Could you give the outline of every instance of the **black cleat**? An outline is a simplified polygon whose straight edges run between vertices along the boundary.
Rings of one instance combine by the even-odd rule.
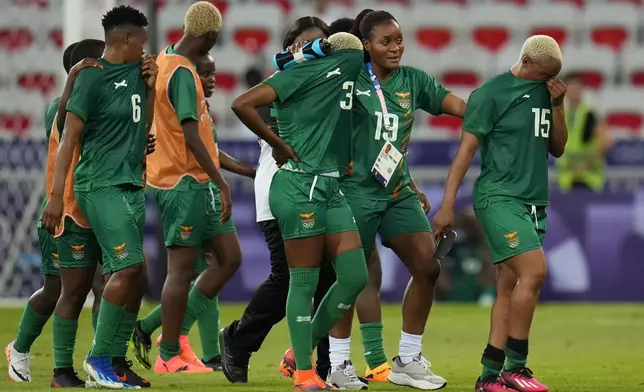
[[[222,362],[221,357],[222,356],[218,355],[208,361],[206,361],[202,359],[202,363],[207,367],[211,368],[215,371],[221,371],[222,369]]]
[[[142,388],[149,388],[151,385],[149,381],[143,378],[137,374],[131,369],[132,365],[132,361],[127,360],[125,357],[114,357],[112,360],[112,365],[115,372],[120,380],[124,385],[131,386],[138,386]]]
[[[222,371],[230,383],[248,383],[248,364],[250,357],[248,353],[240,355],[234,352],[234,344],[229,337],[228,330],[229,327],[225,327],[220,330],[219,335],[219,341],[221,356]]]
[[[140,364],[145,368],[149,370],[152,367],[149,358],[149,353],[151,349],[152,343],[151,336],[142,330],[140,320],[138,320],[135,325],[135,328],[132,337],[131,341],[135,357]]]
[[[85,382],[78,378],[77,373],[75,373],[73,367],[65,368],[54,369],[54,375],[51,382],[50,387],[53,388],[86,388]]]

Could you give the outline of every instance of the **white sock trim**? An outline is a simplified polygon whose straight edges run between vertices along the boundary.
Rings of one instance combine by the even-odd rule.
[[[350,345],[351,339],[350,337],[345,339],[339,338],[335,338],[329,335],[329,355],[331,367],[335,368],[341,365],[346,361],[350,360]]]
[[[399,357],[401,362],[405,365],[413,361],[413,358],[417,356],[421,353],[422,349],[422,335],[409,334],[402,331],[400,340],[399,345]]]

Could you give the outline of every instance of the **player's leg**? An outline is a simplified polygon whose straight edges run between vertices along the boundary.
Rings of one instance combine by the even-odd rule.
[[[321,302],[328,291],[336,281],[336,275],[333,266],[333,261],[326,256],[320,269],[318,285],[314,297],[314,312],[316,312]],[[330,368],[331,370],[330,357],[330,347],[329,336],[325,335],[318,344],[316,350],[317,354],[316,369],[318,374],[323,376],[328,375]]]
[[[271,271],[269,276],[259,285],[240,319],[232,322],[229,326],[222,329],[220,333],[220,341],[222,356],[223,371],[229,382],[247,382],[248,370],[248,364],[251,354],[258,351],[273,326],[281,321],[286,316],[286,307],[289,285],[289,271],[281,232],[277,220],[270,220],[259,223],[268,248]]]
[[[202,357],[201,362],[206,366],[216,371],[222,369],[219,342],[219,330],[220,318],[218,297],[215,296],[206,310],[197,320],[202,350]],[[197,271],[197,275],[204,271],[207,267],[215,262],[213,251],[204,251],[199,261],[200,267]]]
[[[105,277],[103,273],[102,260],[97,264],[92,286],[92,291],[94,298],[92,306],[92,326],[94,333],[96,330],[96,326],[98,322],[98,315],[100,308],[100,304],[104,288],[106,281]]]
[[[44,279],[43,287],[38,290],[30,297],[21,317],[16,338],[6,346],[5,352],[8,363],[8,379],[17,382],[31,382],[29,352],[32,345],[40,335],[44,326],[52,314],[61,291],[61,286],[58,265],[58,254],[53,237],[45,229],[38,229],[39,241],[42,260],[41,269]]]
[[[434,256],[435,241],[426,215],[416,194],[407,189],[402,191],[397,198],[390,202],[381,222],[379,229],[383,243],[392,249],[406,266],[412,276],[408,284],[403,301],[403,324],[398,354],[394,359],[391,373],[388,378],[392,383],[427,390],[441,389],[446,385],[446,380],[432,372],[429,362],[422,354],[422,338],[434,298],[436,282],[440,273],[440,263]]]

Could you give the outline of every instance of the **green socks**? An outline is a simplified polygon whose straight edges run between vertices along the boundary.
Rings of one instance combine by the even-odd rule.
[[[360,328],[366,361],[370,369],[374,369],[388,361],[384,351],[383,342],[383,326],[381,322],[374,322],[372,323],[368,323],[360,324]]]
[[[126,356],[130,340],[132,336],[137,318],[137,314],[125,310],[122,320],[117,329],[111,353],[112,357],[124,357]]]
[[[289,288],[286,306],[286,317],[290,335],[291,345],[293,349],[297,368],[299,370],[312,370],[311,358],[312,345],[312,325],[311,320],[312,304],[312,300],[315,293],[319,278],[319,268],[289,268],[290,275]]]
[[[504,351],[506,356],[506,361],[504,369],[507,370],[521,369],[526,367],[528,352],[528,340],[521,340],[510,337],[508,337]]]
[[[159,347],[159,354],[164,361],[167,361],[176,356],[180,354],[180,344],[178,341],[174,343],[169,343],[164,340],[162,340]]]
[[[207,362],[220,355],[219,344],[219,322],[220,318],[219,313],[218,299],[216,296],[210,303],[207,309],[197,320],[202,348],[202,359]]]
[[[14,344],[14,348],[21,353],[28,353],[35,340],[39,337],[45,324],[46,324],[51,315],[42,315],[38,313],[28,304],[25,308],[20,321],[17,335]]]
[[[98,321],[98,313],[92,313],[92,326],[94,334],[95,334]]]
[[[495,380],[500,374],[503,369],[503,365],[505,361],[505,356],[504,351],[498,348],[488,344],[482,356],[481,363],[483,366],[482,372],[480,378],[482,380]]]
[[[56,369],[73,367],[73,357],[78,326],[78,321],[64,318],[54,315],[53,322],[53,340],[54,362],[54,368]]]
[[[196,321],[198,319],[206,312],[213,300],[208,298],[199,291],[196,287],[192,287],[188,297],[187,308],[184,317],[182,327],[180,334],[183,335],[188,335],[192,327]]]
[[[99,312],[95,336],[94,337],[94,343],[89,356],[96,357],[111,356],[113,347],[117,333],[117,331],[125,314],[125,309],[122,307],[111,303],[102,298]]]
[[[337,275],[337,280],[331,287],[321,302],[312,322],[312,342],[314,346],[318,343],[339,320],[350,307],[355,300],[359,293],[363,290],[367,283],[367,269],[365,256],[363,249],[356,249],[337,255],[334,264],[334,268]]]
[[[140,324],[142,331],[150,335],[159,328],[161,327],[162,323],[162,312],[161,305],[157,306],[144,317],[144,318],[140,320]]]

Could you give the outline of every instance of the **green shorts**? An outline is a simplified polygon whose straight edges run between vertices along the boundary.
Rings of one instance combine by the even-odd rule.
[[[42,262],[41,263],[41,274],[47,276],[59,276],[59,257],[55,239],[51,235],[45,228],[38,227],[38,236]]]
[[[64,223],[65,229],[62,235],[56,238],[56,243],[58,251],[60,268],[88,268],[95,267],[101,258],[101,249],[92,229],[88,229],[80,227],[70,218],[66,217]]]
[[[528,205],[516,199],[509,198],[494,201],[489,203],[484,207],[475,208],[476,217],[483,230],[492,255],[493,263],[500,263],[512,257],[528,251],[541,248],[546,233],[547,223],[546,206],[534,206]]]
[[[318,176],[281,170],[273,178],[269,193],[269,203],[271,211],[277,220],[284,240],[309,237],[319,235],[328,235],[357,230],[357,226],[347,202],[339,187],[339,182],[337,178]]]
[[[130,266],[144,262],[142,246],[145,222],[145,197],[143,189],[126,186],[96,187],[89,191],[76,191],[77,203],[89,221],[101,249],[104,274],[117,272]]]
[[[365,253],[370,254],[375,248],[376,234],[380,234],[382,244],[387,245],[390,240],[400,235],[419,232],[432,232],[429,220],[416,193],[408,187],[404,187],[399,193],[398,198],[387,200],[378,200],[362,194],[347,190],[345,194],[356,221]]]
[[[164,231],[164,240],[167,247],[175,246],[194,247],[201,246],[204,241],[209,240],[223,234],[236,232],[236,227],[232,218],[222,225],[220,221],[221,203],[217,187],[206,184],[199,184],[191,177],[184,177],[176,187],[170,190],[152,189],[159,207]]]

